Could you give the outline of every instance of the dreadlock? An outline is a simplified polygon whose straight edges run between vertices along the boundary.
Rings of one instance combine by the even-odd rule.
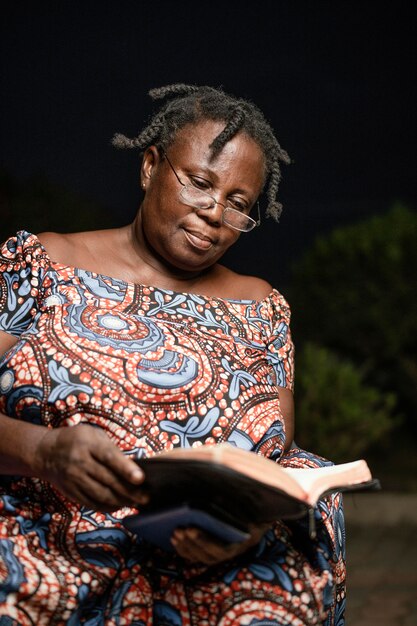
[[[252,102],[228,95],[220,88],[180,84],[175,84],[149,90],[149,95],[154,100],[167,100],[136,138],[131,139],[121,134],[116,134],[111,141],[116,148],[137,148],[143,153],[149,145],[154,145],[165,151],[174,140],[177,132],[188,124],[195,124],[205,120],[223,121],[227,125],[211,144],[210,149],[213,157],[219,154],[223,148],[239,131],[243,131],[257,143],[263,152],[266,164],[266,180],[269,179],[266,194],[268,201],[266,215],[271,216],[278,222],[283,206],[277,201],[276,197],[281,176],[280,162],[290,164],[290,159],[286,151],[281,148],[270,125],[262,113]]]

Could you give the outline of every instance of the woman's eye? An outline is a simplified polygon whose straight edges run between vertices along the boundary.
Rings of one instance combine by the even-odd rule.
[[[241,212],[246,213],[250,210],[247,204],[242,201],[238,199],[232,199],[228,202],[232,208]]]
[[[196,178],[191,178],[192,185],[199,189],[204,190],[210,189],[209,188],[210,186],[208,182],[202,179]]]

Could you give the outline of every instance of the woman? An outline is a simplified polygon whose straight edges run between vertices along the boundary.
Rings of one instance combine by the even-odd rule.
[[[243,234],[261,223],[257,199],[267,184],[268,213],[278,218],[280,206],[275,199],[280,175],[280,162],[289,160],[260,111],[252,104],[208,87],[174,85],[151,91],[152,97],[168,99],[136,140],[117,135],[113,142],[119,147],[138,147],[143,153],[140,178],[144,196],[134,223],[121,229],[71,234],[43,233],[37,236],[22,231],[7,241],[1,251],[0,333],[3,357],[0,363],[0,574],[0,626],[47,624],[226,625],[343,623],[344,577],[339,496],[322,502],[316,513],[318,537],[310,541],[305,521],[252,529],[250,539],[240,544],[224,545],[196,528],[178,529],[172,537],[173,554],[133,539],[120,521],[147,499],[140,489],[143,476],[131,457],[174,447],[228,442],[262,454],[281,464],[314,467],[325,462],[290,446],[293,439],[293,352],[289,329],[289,308],[283,297],[264,280],[237,274],[218,263],[224,253]]]

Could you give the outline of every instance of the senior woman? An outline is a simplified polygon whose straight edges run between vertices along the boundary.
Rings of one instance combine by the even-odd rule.
[[[289,161],[261,112],[253,104],[210,87],[173,85],[150,91],[152,98],[166,100],[136,139],[115,135],[114,142],[117,147],[138,148],[143,156],[140,173],[143,199],[133,224],[119,229],[68,234],[44,233],[36,236],[21,230],[1,247],[0,316],[0,474],[0,626],[56,624],[187,626],[343,624],[344,595],[343,522],[339,495],[322,501],[316,511],[317,538],[310,539],[306,521],[252,528],[248,541],[225,545],[197,528],[179,529],[173,533],[171,553],[134,538],[121,522],[147,500],[140,486],[144,477],[132,458],[179,446],[210,445],[226,441],[291,467],[314,467],[327,462],[291,446],[293,439],[293,350],[289,329],[289,307],[279,292],[262,279],[238,274],[218,263],[228,248],[262,221],[257,199],[266,187],[267,213],[277,219],[281,208],[276,199],[281,163]]]

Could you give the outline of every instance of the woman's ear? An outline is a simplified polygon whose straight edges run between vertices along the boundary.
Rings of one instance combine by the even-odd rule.
[[[158,148],[155,146],[151,146],[146,149],[143,158],[141,168],[140,177],[140,181],[142,189],[146,191],[154,171],[158,165],[160,161],[160,154]]]

